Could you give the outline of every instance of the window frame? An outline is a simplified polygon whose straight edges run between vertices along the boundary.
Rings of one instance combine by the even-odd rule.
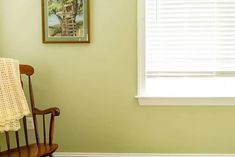
[[[230,96],[226,97],[196,97],[198,96],[192,97],[167,97],[148,96],[144,95],[145,91],[145,58],[146,60],[145,51],[145,20],[145,1],[147,0],[137,0],[137,69],[138,67],[137,76],[137,94],[136,98],[137,98],[140,105],[155,106],[208,106],[234,106],[235,104],[235,96],[233,97]]]
[[[137,8],[137,39],[138,63],[138,96],[142,96],[145,89],[145,0],[136,0],[138,1]]]

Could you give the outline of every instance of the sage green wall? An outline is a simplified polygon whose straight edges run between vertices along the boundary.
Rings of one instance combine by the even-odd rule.
[[[137,37],[136,30],[136,0],[91,0],[91,13],[92,39],[91,44],[41,44],[41,27],[40,0],[0,0],[0,45],[0,54],[4,57],[11,57],[19,59],[23,63],[32,64],[36,69],[36,74],[34,78],[35,92],[36,100],[39,107],[47,107],[50,105],[58,105],[61,110],[61,116],[57,119],[56,126],[56,140],[60,145],[60,151],[87,152],[167,152],[175,153],[179,152],[190,153],[235,153],[235,107],[142,107],[138,105],[137,101],[134,97],[137,89],[136,84],[136,77],[137,73],[136,62],[137,55],[136,44]]]

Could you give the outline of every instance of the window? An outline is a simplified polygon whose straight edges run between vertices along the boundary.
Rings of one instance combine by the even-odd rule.
[[[235,22],[235,0],[143,0],[138,0],[138,67],[139,71],[138,78],[138,98],[206,98],[231,98],[235,97]]]

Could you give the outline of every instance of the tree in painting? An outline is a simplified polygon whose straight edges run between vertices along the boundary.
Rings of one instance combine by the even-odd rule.
[[[83,25],[83,0],[48,0],[48,13],[49,17],[48,21],[49,25],[49,35],[52,36],[80,36],[81,34],[81,29]]]

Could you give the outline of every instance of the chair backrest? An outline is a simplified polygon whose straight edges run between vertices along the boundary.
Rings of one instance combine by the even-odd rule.
[[[35,111],[34,113],[35,108],[36,110],[35,105],[33,93],[33,89],[32,85],[31,78],[34,73],[34,69],[32,66],[28,65],[20,65],[21,81],[22,86],[26,92],[26,90],[28,90],[29,96],[29,104],[31,108],[34,126],[34,133],[36,144],[39,144],[39,138],[37,121],[37,117]],[[6,148],[8,151],[12,149],[13,145],[12,147],[11,143],[15,143],[16,147],[16,148],[20,148],[22,145],[27,146],[29,146],[29,139],[27,127],[26,117],[25,116],[22,120],[22,127],[24,132],[23,134],[25,143],[23,144],[20,143],[22,140],[19,135],[19,131],[13,132],[5,132],[3,136],[5,136],[6,146],[7,146]],[[46,131],[45,120],[45,116],[46,115],[42,114],[43,127],[43,136],[44,142],[46,145]],[[13,137],[12,136],[12,134],[15,134],[15,137]],[[14,138],[16,142],[12,142],[14,141],[14,139],[11,138]],[[2,151],[4,151],[0,149],[0,153]]]

